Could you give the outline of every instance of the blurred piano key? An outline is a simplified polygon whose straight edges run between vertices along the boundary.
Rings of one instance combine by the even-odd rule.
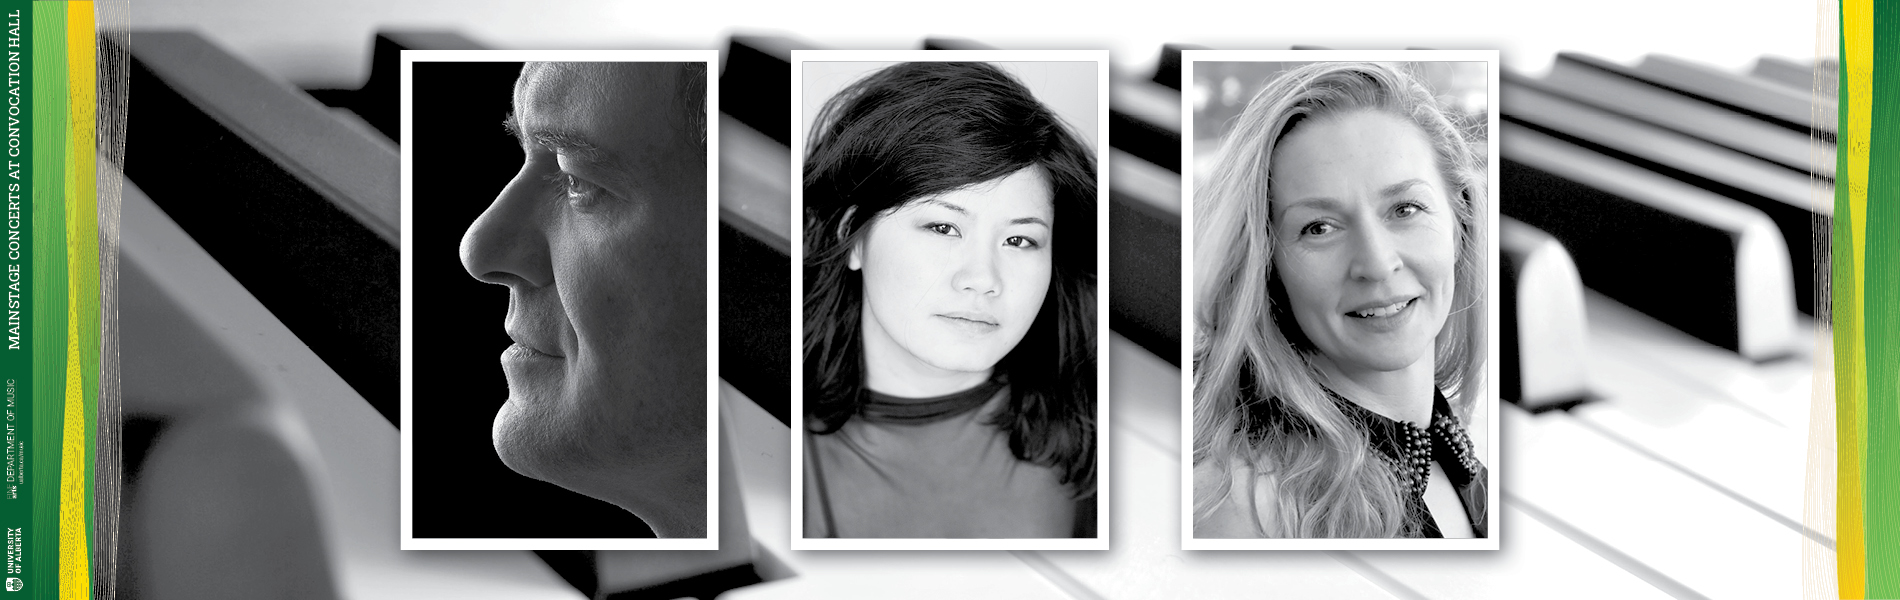
[[[350,111],[390,140],[400,144],[401,54],[402,50],[481,50],[488,46],[455,31],[415,29],[389,29],[376,32],[372,44],[370,69],[366,83],[360,89],[318,89],[306,90],[313,98],[329,106]]]
[[[345,125],[312,99],[189,32],[139,32],[132,34],[131,84],[140,98],[129,106],[125,174],[150,193],[159,206],[391,423],[397,419],[398,288],[397,283],[398,165],[395,147],[357,128]]]
[[[1543,83],[1508,72],[1502,76],[1502,117],[1508,120],[1757,208],[1773,220],[1786,244],[1797,309],[1814,315],[1813,269],[1815,254],[1810,239],[1815,227],[1823,227],[1832,214],[1831,204],[1813,202],[1816,193],[1832,198],[1832,185],[1724,147],[1660,128],[1564,98]]]
[[[788,148],[794,133],[790,110],[791,81],[790,54],[792,50],[814,48],[810,44],[786,36],[741,34],[732,36],[728,45],[720,81],[720,111],[735,118]]]
[[[1172,89],[1178,94],[1183,88],[1183,62],[1182,51],[1192,49],[1204,49],[1204,46],[1192,44],[1163,44],[1154,75],[1149,79],[1154,83],[1162,85]]]
[[[1834,110],[1834,100],[1838,94],[1838,63],[1831,60],[1805,63],[1773,56],[1762,56],[1756,63],[1750,73],[1753,77],[1785,86],[1799,93],[1809,94],[1821,101],[1816,104],[1822,106],[1824,110]]]
[[[1363,551],[1338,554],[1355,558],[1400,583],[1420,597],[1452,599],[1587,598],[1672,598],[1669,594],[1571,540],[1508,501],[1498,513],[1506,539],[1497,552],[1427,552]]]
[[[1814,174],[1829,180],[1833,180],[1832,144],[1821,144],[1821,156],[1815,157],[1808,133],[1789,129],[1636,78],[1629,68],[1600,59],[1572,53],[1559,54],[1551,71],[1544,79],[1551,89],[1579,101],[1661,127],[1710,141],[1772,162],[1797,172]]]
[[[1508,122],[1501,124],[1501,212],[1553,235],[1571,252],[1585,284],[1695,336],[1759,361],[1786,356],[1802,341],[1796,339],[1794,293],[1786,245],[1772,221],[1756,209]]]
[[[1728,72],[1703,64],[1667,55],[1649,54],[1632,70],[1633,74],[1652,84],[1670,88],[1778,125],[1800,133],[1816,132],[1822,140],[1830,144],[1835,142],[1835,118],[1833,105],[1812,102],[1809,94],[1796,92],[1742,75]]]
[[[398,549],[397,430],[207,254],[133,182],[126,181],[122,203],[122,298],[125,414],[158,425],[146,448],[127,448],[126,458],[143,462],[127,472],[123,528],[127,554],[120,580],[120,597],[177,598],[335,597],[361,599],[439,596],[461,598],[579,598],[554,572],[525,552],[405,552]]]
[[[1499,222],[1500,272],[1499,296],[1500,348],[1500,396],[1532,411],[1577,404],[1590,397],[1589,374],[1584,362],[1576,359],[1587,354],[1589,348],[1582,285],[1576,267],[1562,245],[1548,234],[1506,216]]]
[[[1672,595],[1691,594],[1708,598],[1794,597],[1800,594],[1800,549],[1801,533],[1644,454],[1610,440],[1560,412],[1537,417],[1510,406],[1502,408],[1501,427],[1506,433],[1502,455],[1509,458],[1505,500]]]

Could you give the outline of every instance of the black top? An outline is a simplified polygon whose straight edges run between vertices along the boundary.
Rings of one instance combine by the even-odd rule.
[[[1476,537],[1487,537],[1487,475],[1485,467],[1478,459],[1461,421],[1451,410],[1443,393],[1435,389],[1431,426],[1426,430],[1408,421],[1395,421],[1366,409],[1327,389],[1328,393],[1368,436],[1369,442],[1393,469],[1404,493],[1407,510],[1405,530],[1407,537],[1443,537],[1424,500],[1424,494],[1429,482],[1430,462],[1435,460],[1446,473],[1464,507]]]
[[[1405,496],[1406,516],[1402,537],[1438,538],[1443,536],[1424,500],[1424,494],[1429,482],[1430,462],[1435,460],[1446,473],[1460,499],[1476,537],[1488,537],[1487,480],[1486,468],[1478,459],[1460,419],[1453,413],[1441,391],[1434,388],[1433,422],[1428,430],[1409,422],[1392,420],[1362,407],[1329,389],[1325,390],[1342,412],[1354,420],[1383,461],[1392,468]],[[1240,377],[1243,408],[1249,415],[1248,434],[1257,441],[1271,435],[1312,434],[1312,424],[1285,412],[1278,397],[1264,398],[1251,383],[1254,379],[1247,368]]]

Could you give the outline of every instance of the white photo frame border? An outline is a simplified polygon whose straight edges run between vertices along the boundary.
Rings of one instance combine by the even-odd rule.
[[[1181,377],[1181,537],[1183,550],[1498,550],[1503,536],[1498,431],[1501,398],[1499,392],[1499,249],[1498,242],[1500,171],[1498,142],[1500,58],[1497,50],[1183,50],[1182,55],[1182,137],[1181,158],[1184,171],[1182,195],[1181,318],[1181,354],[1186,364],[1192,362],[1195,327],[1195,287],[1193,266],[1195,185],[1194,168],[1194,81],[1197,62],[1379,62],[1402,63],[1441,62],[1481,62],[1487,64],[1488,78],[1486,127],[1488,203],[1488,352],[1486,361],[1485,458],[1487,477],[1487,537],[1470,539],[1306,538],[1228,539],[1194,537],[1193,426],[1194,377],[1191,371]]]
[[[796,50],[792,51],[791,122],[795,128],[791,137],[791,285],[793,304],[790,314],[791,410],[793,434],[790,441],[791,550],[815,550],[1109,550],[1111,477],[1110,400],[1108,309],[1109,271],[1109,150],[1106,141],[1109,124],[1109,52],[1105,50]],[[1095,132],[1092,141],[1096,159],[1097,211],[1096,352],[1096,538],[1006,538],[986,539],[922,538],[806,538],[804,514],[803,421],[804,407],[803,344],[804,234],[802,173],[808,130],[803,112],[804,66],[806,62],[1094,62],[1096,78]]]
[[[413,399],[413,222],[412,144],[401,144],[400,349],[400,546],[402,550],[720,550],[720,422],[718,237],[719,211],[718,197],[719,55],[713,50],[406,50],[401,52],[401,82],[400,129],[403,140],[411,139],[413,66],[417,62],[646,62],[701,63],[706,66],[706,231],[706,354],[705,358],[706,428],[706,536],[701,538],[418,538],[413,535],[412,403]]]

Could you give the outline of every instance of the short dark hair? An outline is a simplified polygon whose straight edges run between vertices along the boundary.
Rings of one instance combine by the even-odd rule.
[[[886,67],[852,84],[826,102],[811,130],[803,173],[806,230],[804,344],[806,427],[819,435],[835,432],[859,411],[865,401],[861,331],[862,282],[860,273],[848,268],[848,257],[875,219],[912,201],[995,180],[1028,168],[1039,168],[1050,183],[1056,224],[1061,223],[1060,243],[1052,244],[1053,270],[1048,294],[1026,336],[995,367],[1009,376],[1012,398],[989,422],[1007,433],[1016,458],[1055,469],[1080,498],[1094,492],[1095,430],[1096,165],[1093,154],[1065,124],[1014,77],[987,63],[913,62]]]

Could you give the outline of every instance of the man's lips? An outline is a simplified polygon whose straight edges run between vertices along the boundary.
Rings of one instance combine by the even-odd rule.
[[[546,357],[551,358],[565,358],[553,345],[540,341],[537,337],[525,335],[521,332],[509,331],[509,337],[516,343],[509,349],[509,353],[519,354],[524,358]]]

